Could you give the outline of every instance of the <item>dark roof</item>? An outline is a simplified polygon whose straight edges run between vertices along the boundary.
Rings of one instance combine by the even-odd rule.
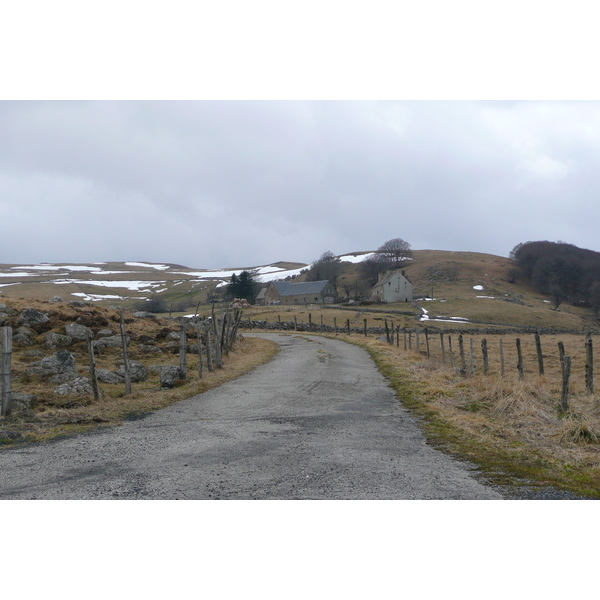
[[[280,296],[289,296],[307,294],[309,295],[314,294],[320,294],[329,283],[328,279],[320,281],[316,281],[297,283],[282,281],[276,281],[272,282]]]

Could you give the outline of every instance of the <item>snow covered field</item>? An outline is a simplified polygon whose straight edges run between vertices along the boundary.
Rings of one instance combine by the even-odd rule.
[[[22,285],[35,283],[52,284],[59,286],[72,285],[83,288],[81,292],[71,292],[71,296],[79,297],[89,301],[128,299],[128,292],[135,298],[141,298],[140,294],[157,294],[187,282],[193,285],[203,282],[216,282],[218,288],[229,283],[233,274],[239,275],[244,269],[254,273],[259,283],[296,276],[309,265],[294,269],[285,269],[272,265],[241,269],[214,269],[210,270],[184,269],[163,264],[129,261],[124,263],[112,263],[109,268],[106,263],[72,265],[45,263],[30,265],[0,265],[0,287],[9,288],[17,288]],[[123,289],[125,294],[103,293],[93,291],[94,287],[115,290]],[[161,279],[155,279],[159,272]]]

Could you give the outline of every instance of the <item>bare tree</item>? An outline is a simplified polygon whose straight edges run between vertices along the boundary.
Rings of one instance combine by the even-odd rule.
[[[412,253],[410,244],[400,238],[395,238],[388,241],[378,248],[377,253],[381,258],[382,262],[386,262],[389,266],[389,268],[394,269],[404,266],[412,257]]]
[[[315,281],[328,280],[334,288],[337,296],[338,281],[342,268],[339,258],[330,251],[325,251],[311,266],[307,274],[307,281]]]
[[[379,247],[375,253],[364,260],[360,264],[360,272],[362,277],[371,285],[377,282],[379,274],[392,269],[402,268],[412,257],[412,251],[410,245],[405,241],[399,238],[395,238],[387,241],[383,245]]]

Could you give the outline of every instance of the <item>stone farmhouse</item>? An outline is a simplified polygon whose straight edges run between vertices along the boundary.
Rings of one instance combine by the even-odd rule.
[[[299,305],[314,304],[332,304],[335,299],[335,291],[328,280],[297,283],[282,281],[276,281],[270,282],[267,288],[262,290],[256,298],[256,303],[268,305],[273,304]]]
[[[394,302],[413,302],[413,284],[402,274],[401,270],[397,269],[384,272],[379,275],[378,281],[373,288],[371,294],[372,299],[387,303]]]

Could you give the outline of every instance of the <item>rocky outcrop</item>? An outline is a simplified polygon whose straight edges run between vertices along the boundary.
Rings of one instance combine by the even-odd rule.
[[[26,308],[19,316],[18,320],[19,324],[27,326],[41,333],[44,327],[50,320],[47,314],[32,308]]]
[[[72,379],[78,376],[75,359],[71,353],[65,350],[61,350],[48,357],[45,358],[38,362],[32,363],[26,370],[26,375],[44,380],[48,379],[53,383],[63,383]]]
[[[48,332],[45,336],[45,345],[53,349],[64,348],[70,346],[73,342],[73,338],[68,335],[64,335],[53,332]]]
[[[133,383],[145,381],[148,377],[148,371],[142,363],[137,361],[130,361],[130,368],[131,380]],[[122,365],[116,374],[124,379],[125,379],[125,371],[122,360],[118,363]]]
[[[114,336],[109,336],[98,339],[93,342],[93,346],[95,350],[101,351],[107,348],[122,348],[122,335],[112,335]],[[130,343],[130,338],[131,337],[127,336],[127,342]]]
[[[161,367],[160,374],[160,384],[161,388],[172,388],[184,382],[185,378],[182,372],[179,368],[180,367],[172,366]]]
[[[105,369],[97,369],[96,374],[98,381],[106,384],[113,385],[123,384],[125,381],[124,376],[122,377],[116,373],[112,371]]]
[[[89,339],[93,338],[93,330],[86,326],[76,323],[70,323],[65,326],[66,335],[72,338],[79,341],[85,341]]]
[[[77,395],[77,396],[84,395],[93,395],[93,390],[90,378],[82,377],[78,377],[70,381],[64,383],[57,387],[54,391],[55,394],[64,396]]]
[[[12,391],[11,396],[11,410],[16,412],[21,411],[25,411],[30,410],[36,406],[37,402],[37,396],[30,394]]]

